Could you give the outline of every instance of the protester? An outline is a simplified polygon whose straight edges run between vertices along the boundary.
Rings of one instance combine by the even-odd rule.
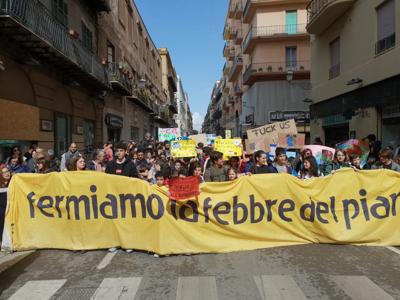
[[[308,156],[304,158],[302,169],[300,171],[299,178],[302,179],[308,179],[316,177],[319,177],[320,175],[318,168],[318,166],[316,160],[313,156]]]
[[[105,163],[106,156],[105,151],[100,149],[96,149],[93,153],[93,158],[88,164],[88,170],[90,170],[98,172],[104,172],[105,170]]]
[[[324,166],[323,173],[325,176],[330,174],[337,170],[344,168],[350,168],[352,167],[349,161],[348,155],[345,151],[341,150],[336,150],[333,161]]]
[[[32,157],[33,152],[36,150],[37,146],[37,144],[32,144],[29,148],[27,152],[24,154],[25,160],[25,161],[29,161]]]
[[[227,181],[233,181],[237,179],[238,177],[237,169],[233,168],[234,167],[229,167],[229,169],[227,171]]]
[[[253,174],[263,174],[270,173],[267,162],[267,155],[264,151],[260,150],[258,151],[256,151],[254,155],[254,161],[255,163],[253,165],[250,169],[250,173]]]
[[[203,183],[204,182],[204,178],[202,170],[202,167],[200,163],[198,162],[194,164],[193,171],[190,173],[188,174],[191,176],[195,176],[199,178],[199,183]]]
[[[77,147],[76,143],[71,143],[69,147],[69,150],[61,156],[60,170],[63,171],[67,170],[67,162],[70,160],[72,160],[77,157],[81,156],[77,148]]]
[[[116,158],[111,161],[107,163],[105,172],[109,174],[112,174],[125,176],[130,177],[138,177],[138,172],[135,166],[131,160],[126,157],[127,153],[127,148],[125,143],[121,142],[116,144],[115,149],[116,147]]]
[[[6,165],[2,165],[1,168],[0,186],[0,188],[8,188],[8,186],[11,180],[12,175],[10,171],[7,167]]]
[[[49,149],[47,152],[49,164],[49,171],[51,172],[55,172],[59,171],[60,166],[60,162],[58,158],[57,158],[53,149]]]
[[[150,179],[149,172],[149,166],[147,164],[143,164],[138,167],[139,180],[140,179],[141,179],[145,181],[153,184],[154,182],[151,177]]]
[[[211,154],[210,158],[212,162],[212,166],[205,171],[204,176],[206,182],[222,182],[226,180],[227,171],[228,167],[224,165],[223,156],[222,152],[214,151]]]
[[[86,170],[86,163],[83,157],[78,156],[69,161],[69,162],[67,165],[67,170],[70,171],[81,171]]]
[[[29,173],[29,169],[25,163],[24,162],[20,153],[15,153],[10,157],[8,166],[7,166],[10,171],[12,175],[19,173]]]
[[[387,169],[395,171],[400,172],[400,165],[393,161],[392,156],[393,158],[393,153],[391,149],[385,148],[386,149],[382,149],[379,153],[379,161],[375,163],[372,167],[372,169]]]
[[[269,173],[281,173],[292,174],[292,169],[288,164],[287,159],[286,152],[284,148],[278,147],[275,152],[275,159],[273,163],[268,167]]]
[[[111,142],[107,142],[109,143],[104,144],[103,149],[105,153],[105,162],[109,162],[113,160],[114,159],[113,148],[112,150],[113,144]]]
[[[303,163],[305,158],[308,157],[313,156],[312,151],[309,149],[304,149],[301,153],[295,167],[295,170],[298,174],[303,167]]]
[[[360,155],[354,153],[350,155],[350,162],[352,167],[356,170],[360,170],[362,169],[361,164],[361,159]]]

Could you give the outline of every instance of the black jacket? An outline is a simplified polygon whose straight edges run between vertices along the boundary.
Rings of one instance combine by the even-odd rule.
[[[138,178],[138,174],[136,166],[133,163],[130,159],[126,158],[124,162],[125,163],[120,164],[116,162],[118,161],[115,159],[107,163],[106,168],[106,173],[111,174],[125,176],[130,177],[134,177]]]

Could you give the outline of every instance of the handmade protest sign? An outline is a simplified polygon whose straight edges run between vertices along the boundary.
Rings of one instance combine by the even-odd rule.
[[[249,140],[245,140],[246,152],[248,154],[252,154],[260,150],[267,152],[271,151],[270,150],[270,143],[272,143],[273,142],[268,139],[264,138],[259,138],[261,139]]]
[[[207,144],[209,146],[215,145],[214,144],[216,138],[216,134],[206,134]]]
[[[232,131],[230,130],[225,130],[225,138],[227,139],[231,139],[232,137]]]
[[[179,128],[159,128],[158,130],[158,134],[159,138],[158,139],[160,142],[176,140],[181,136]]]
[[[359,155],[361,159],[361,166],[364,166],[367,162],[368,157],[370,149],[369,150],[369,145],[368,141],[364,141],[355,139],[352,139],[338,144],[336,147],[341,150],[346,152],[348,155],[355,154]]]
[[[194,140],[197,146],[200,142],[201,143],[205,146],[207,146],[207,135],[205,134],[199,134],[197,135],[193,135],[189,136],[189,139]]]
[[[214,147],[215,151],[218,151],[224,154],[224,159],[226,159],[233,156],[241,156],[242,154],[242,144],[241,139],[237,138],[235,139],[217,139],[216,138]]]
[[[311,150],[313,156],[315,157],[317,162],[319,166],[325,165],[333,160],[335,153],[335,149],[329,147],[318,145],[307,145],[302,148]]]
[[[278,141],[278,134],[280,133],[291,134],[298,134],[296,124],[294,119],[290,119],[292,120],[286,120],[286,121],[269,124],[256,128],[247,130],[248,139],[252,139],[252,140],[265,136],[269,136],[273,138],[275,143],[279,142]]]
[[[355,171],[349,167],[335,172],[334,176],[326,176],[303,181],[289,174],[268,174],[242,177],[232,182],[200,184],[200,195],[182,202],[169,199],[167,192],[158,187],[138,179],[87,171],[43,174],[18,174],[13,176],[9,189],[9,209],[6,216],[6,240],[12,250],[45,249],[64,249],[75,250],[106,249],[112,247],[143,250],[163,254],[196,253],[207,252],[211,253],[249,250],[270,247],[316,243],[400,246],[400,219],[398,215],[400,199],[400,173],[388,170]]]
[[[196,145],[194,140],[179,140],[177,141],[171,141],[171,156],[174,158],[197,157]]]
[[[278,136],[278,146],[280,147],[294,149],[299,149],[303,147],[305,143],[305,134],[294,134],[296,135],[291,134],[287,134],[279,133]]]
[[[170,199],[177,200],[184,200],[196,197],[200,194],[199,189],[199,178],[194,176],[189,176],[191,177],[181,178],[174,178],[169,180],[169,185]]]

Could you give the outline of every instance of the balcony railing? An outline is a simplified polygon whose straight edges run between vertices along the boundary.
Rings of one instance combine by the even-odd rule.
[[[315,16],[326,6],[330,3],[337,0],[314,0],[310,2],[307,8],[308,16],[308,23],[310,23]]]
[[[24,27],[32,34],[32,33],[48,45],[48,47],[53,48],[72,63],[108,87],[108,78],[106,70],[97,57],[83,46],[80,40],[70,37],[67,29],[63,24],[56,20],[48,9],[38,0],[0,0],[0,16],[10,18]]]
[[[243,82],[245,83],[249,81],[252,76],[264,76],[281,74],[285,74],[289,71],[296,72],[309,72],[310,68],[310,61],[296,61],[290,60],[292,61],[271,62],[261,63],[255,63],[251,64],[247,67],[245,72],[243,76]]]
[[[121,92],[125,95],[131,95],[132,91],[132,80],[128,78],[128,75],[124,74],[122,70],[122,66],[116,63],[108,63],[108,67],[110,82],[111,83],[113,88],[119,92]]]
[[[263,26],[251,27],[245,38],[243,42],[243,49],[246,49],[253,38],[272,37],[287,37],[292,35],[303,34],[307,34],[306,28],[306,24],[289,24],[285,25],[281,25]]]
[[[375,52],[376,56],[377,55],[383,52],[394,47],[396,43],[396,37],[395,32],[387,37],[380,40],[376,43]]]
[[[243,65],[243,60],[242,56],[238,56],[236,57],[235,58],[233,64],[228,76],[229,80],[232,80],[232,77],[237,73],[239,68],[241,69]]]
[[[243,9],[242,0],[238,0],[236,3],[234,12],[234,16],[237,20],[238,19],[242,16],[243,12]]]

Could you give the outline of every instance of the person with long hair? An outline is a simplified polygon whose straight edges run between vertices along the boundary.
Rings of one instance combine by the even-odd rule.
[[[270,173],[267,162],[267,156],[265,152],[261,150],[254,152],[254,163],[250,169],[250,173],[253,174],[261,174]]]
[[[237,179],[238,177],[237,169],[233,168],[234,167],[229,167],[227,171],[227,181],[233,181]]]
[[[23,163],[22,155],[18,153],[15,153],[10,157],[8,166],[7,166],[11,173],[12,174],[22,173],[26,173],[30,172],[28,168],[24,162]]]
[[[66,166],[68,167],[68,171],[81,171],[86,170],[86,163],[83,157],[75,157],[70,161],[70,165]]]
[[[350,163],[349,162],[349,158],[347,153],[343,150],[336,150],[334,157],[334,160],[330,163],[327,164],[323,173],[324,175],[328,175],[337,170],[344,168],[350,168],[352,167]]]
[[[315,158],[312,156],[306,156],[303,161],[303,165],[300,171],[299,176],[300,179],[308,179],[320,176],[317,163]]]

